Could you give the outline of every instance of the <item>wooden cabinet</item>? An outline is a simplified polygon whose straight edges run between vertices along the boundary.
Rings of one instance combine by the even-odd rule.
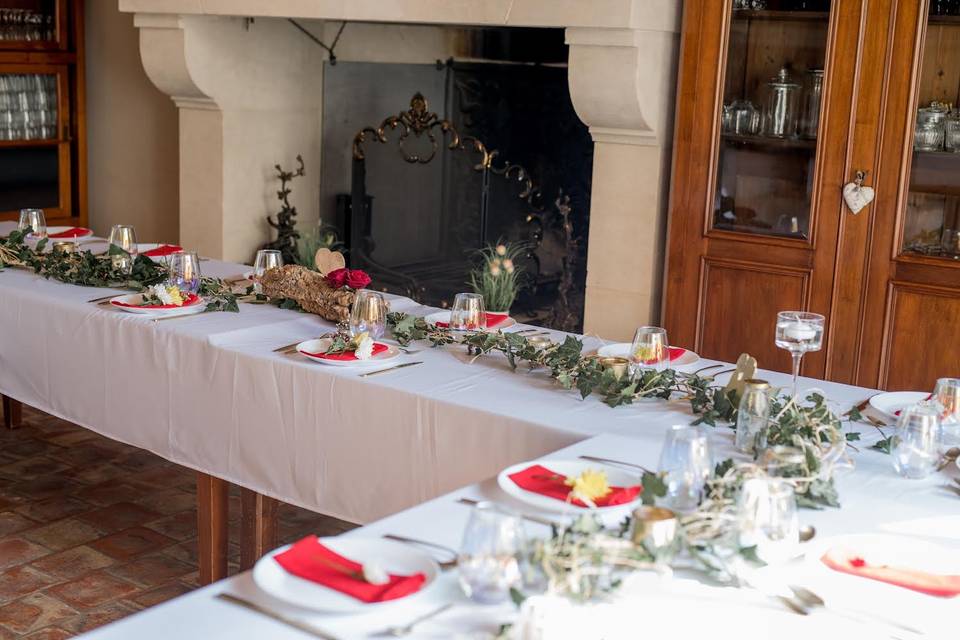
[[[86,137],[84,115],[83,10],[82,0],[0,0],[0,220],[15,220],[21,208],[43,208],[49,225],[86,225]]]
[[[861,385],[893,389],[931,389],[936,377],[960,375],[960,109],[949,114],[945,105],[960,104],[960,2],[953,0],[898,2],[894,0],[765,0],[763,9],[734,9],[734,1],[686,0],[685,5],[668,235],[664,322],[672,343],[694,347],[702,356],[733,360],[743,351],[757,356],[762,366],[789,371],[789,356],[774,346],[775,312],[790,309],[814,311],[828,317],[824,349],[804,358],[803,374]],[[844,203],[841,190],[860,172],[866,176],[863,184],[877,190],[874,202],[855,215]]]

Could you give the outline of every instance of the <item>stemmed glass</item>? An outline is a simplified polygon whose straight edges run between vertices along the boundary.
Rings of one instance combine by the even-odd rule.
[[[481,502],[473,510],[465,530],[458,561],[459,582],[466,595],[477,603],[494,604],[506,601],[512,588],[519,587],[522,581],[523,555],[526,549],[525,533],[521,519],[518,515],[490,502]]]
[[[485,309],[483,296],[475,293],[457,293],[455,298],[451,313],[450,329],[460,331],[475,331],[484,330],[487,326]]]
[[[798,379],[802,357],[807,352],[821,350],[825,318],[821,315],[813,313],[794,311],[782,311],[777,314],[775,341],[776,347],[790,351],[793,361],[793,397],[798,394]]]
[[[123,251],[118,253],[111,253],[112,262],[114,267],[128,274],[132,272],[133,266],[138,250],[138,246],[134,227],[130,225],[119,225],[113,225],[110,233],[109,240],[111,248],[116,247]]]
[[[631,349],[630,357],[634,371],[640,367],[652,368],[658,371],[664,370],[669,365],[669,349],[666,330],[660,327],[644,326],[636,330]]]
[[[941,378],[937,381],[932,400],[933,399],[940,415],[943,443],[946,447],[960,445],[960,378]]]
[[[936,468],[940,459],[941,428],[937,408],[930,403],[921,403],[903,410],[898,420],[896,431],[891,444],[890,451],[894,467],[901,476],[914,479],[923,478],[931,474]]]
[[[47,230],[45,218],[43,210],[39,209],[32,209],[28,208],[20,211],[18,226],[18,230],[23,230],[29,227],[31,230],[30,237],[37,240],[41,240],[47,238]]]
[[[365,332],[375,340],[379,338],[384,334],[386,327],[387,306],[384,297],[378,292],[362,289],[356,292],[349,318],[349,329],[351,336],[355,337]]]
[[[658,471],[665,474],[664,480],[667,486],[666,506],[678,512],[691,512],[700,504],[706,480],[713,470],[713,458],[709,435],[702,426],[674,425],[667,432],[659,460]]]
[[[263,249],[257,251],[254,264],[253,275],[255,280],[254,289],[254,293],[262,293],[262,288],[259,279],[266,271],[283,265],[283,261],[282,252],[278,250]]]
[[[174,284],[183,291],[195,294],[199,292],[202,277],[197,253],[193,252],[181,252],[170,255],[169,259],[170,283]]]
[[[755,546],[758,557],[769,565],[783,564],[792,558],[799,543],[799,527],[794,486],[786,480],[774,478],[752,478],[744,482],[739,496],[737,509],[738,527],[741,548]]]

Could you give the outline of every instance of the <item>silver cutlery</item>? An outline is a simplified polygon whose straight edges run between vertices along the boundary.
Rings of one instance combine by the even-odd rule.
[[[527,333],[535,333],[541,331],[541,329],[535,328],[527,328],[529,329],[524,329],[516,331],[510,333],[522,334]]]
[[[718,376],[720,376],[728,373],[732,373],[736,371],[736,369],[727,369],[705,377],[708,379],[714,379]]]
[[[222,592],[216,595],[217,598],[248,609],[261,614],[267,617],[314,636],[323,640],[339,640],[336,637],[312,625],[294,619],[268,608],[232,594]]]
[[[273,349],[273,352],[277,353],[290,351],[296,348],[302,341],[296,342]]]
[[[110,300],[118,295],[116,294],[109,295],[93,299],[86,301],[89,303],[102,303]]]
[[[925,635],[923,631],[879,615],[866,612],[828,607],[825,601],[815,593],[803,587],[794,585],[786,585],[794,595],[794,600],[806,609],[804,616],[813,609],[823,609],[828,612],[856,621],[863,621],[872,618],[878,622],[916,635]]]
[[[627,462],[606,458],[587,455],[580,455],[579,458],[585,460],[601,463],[614,464],[629,467],[643,471],[645,473],[654,473],[644,466],[633,463]]]
[[[709,365],[705,367],[703,367],[694,371],[692,375],[696,375],[700,373],[701,372],[716,368],[720,368],[724,366],[723,364],[716,364],[714,365]]]
[[[800,528],[799,533],[799,542],[807,542],[814,538],[816,534],[816,528],[812,525],[805,525]]]
[[[449,555],[452,559],[445,561],[438,561],[440,568],[451,568],[457,565],[457,558],[459,554],[454,550],[443,545],[420,539],[407,537],[394,534],[384,534],[382,538],[413,545],[424,546],[440,550]]]
[[[405,625],[392,626],[383,631],[373,634],[373,636],[384,637],[382,636],[393,637],[403,637],[412,633],[415,627],[423,622],[440,614],[446,611],[452,607],[455,603],[448,603],[432,611],[415,618]]]
[[[547,519],[525,514],[519,514],[520,517],[531,522],[547,526],[557,526],[556,522]],[[458,503],[470,506],[477,506],[481,502],[468,498],[462,497],[458,499]]]
[[[423,361],[417,361],[413,362],[408,362],[381,369],[360,374],[358,377],[369,377],[390,372],[407,367],[423,364]]]

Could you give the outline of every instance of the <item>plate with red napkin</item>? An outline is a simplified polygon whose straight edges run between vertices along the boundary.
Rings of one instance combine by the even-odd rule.
[[[669,347],[670,355],[670,366],[680,366],[693,364],[699,361],[699,356],[693,351],[679,347]],[[616,343],[606,345],[597,349],[597,355],[604,357],[620,357],[630,359],[631,355],[632,343]]]
[[[203,298],[195,294],[190,294],[182,306],[168,305],[139,306],[143,299],[142,294],[137,293],[117,296],[109,300],[110,305],[116,309],[135,314],[157,316],[189,315],[203,312],[206,307]]]
[[[568,477],[578,477],[585,471],[605,472],[610,491],[603,497],[594,500],[597,511],[626,510],[636,507],[641,501],[642,488],[639,475],[623,469],[594,462],[578,460],[547,459],[526,462],[510,466],[499,473],[497,480],[500,488],[509,495],[532,506],[545,510],[562,512],[590,508],[586,503],[570,496],[571,488],[564,483]]]
[[[82,227],[56,226],[52,226],[47,228],[48,239],[52,241],[57,240],[77,240],[93,236],[93,232],[91,229]]]
[[[183,248],[177,245],[149,243],[151,244],[142,244],[138,245],[138,250],[140,254],[153,259],[166,257],[173,254],[183,252]]]
[[[902,410],[917,403],[931,398],[931,394],[926,392],[900,391],[898,392],[887,392],[876,394],[869,399],[870,406],[887,418],[890,422],[896,422]]]
[[[331,342],[331,338],[321,338],[302,342],[295,347],[299,353],[309,359],[326,365],[346,367],[359,367],[388,364],[398,359],[401,353],[397,346],[375,341],[371,357],[363,360],[358,359],[352,351],[335,354],[326,354]]]
[[[493,332],[511,327],[518,323],[507,314],[486,312],[487,324],[486,331]],[[427,323],[435,325],[442,328],[448,328],[451,316],[450,310],[435,312],[427,315],[424,319]]]
[[[426,552],[411,545],[380,538],[348,537],[319,537],[310,535],[293,544],[282,547],[261,558],[253,568],[253,579],[258,587],[270,595],[293,605],[313,610],[336,613],[359,613],[407,602],[424,594],[432,587],[440,572],[437,562]]]

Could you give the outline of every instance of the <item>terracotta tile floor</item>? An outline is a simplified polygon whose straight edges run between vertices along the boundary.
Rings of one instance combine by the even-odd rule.
[[[49,415],[24,407],[24,425],[13,431],[0,427],[0,640],[68,638],[182,594],[198,586],[194,473],[142,450],[110,440]],[[281,508],[280,534],[284,543],[311,533],[330,536],[354,527],[348,523],[286,505]],[[239,496],[231,495],[231,573],[238,571]]]

